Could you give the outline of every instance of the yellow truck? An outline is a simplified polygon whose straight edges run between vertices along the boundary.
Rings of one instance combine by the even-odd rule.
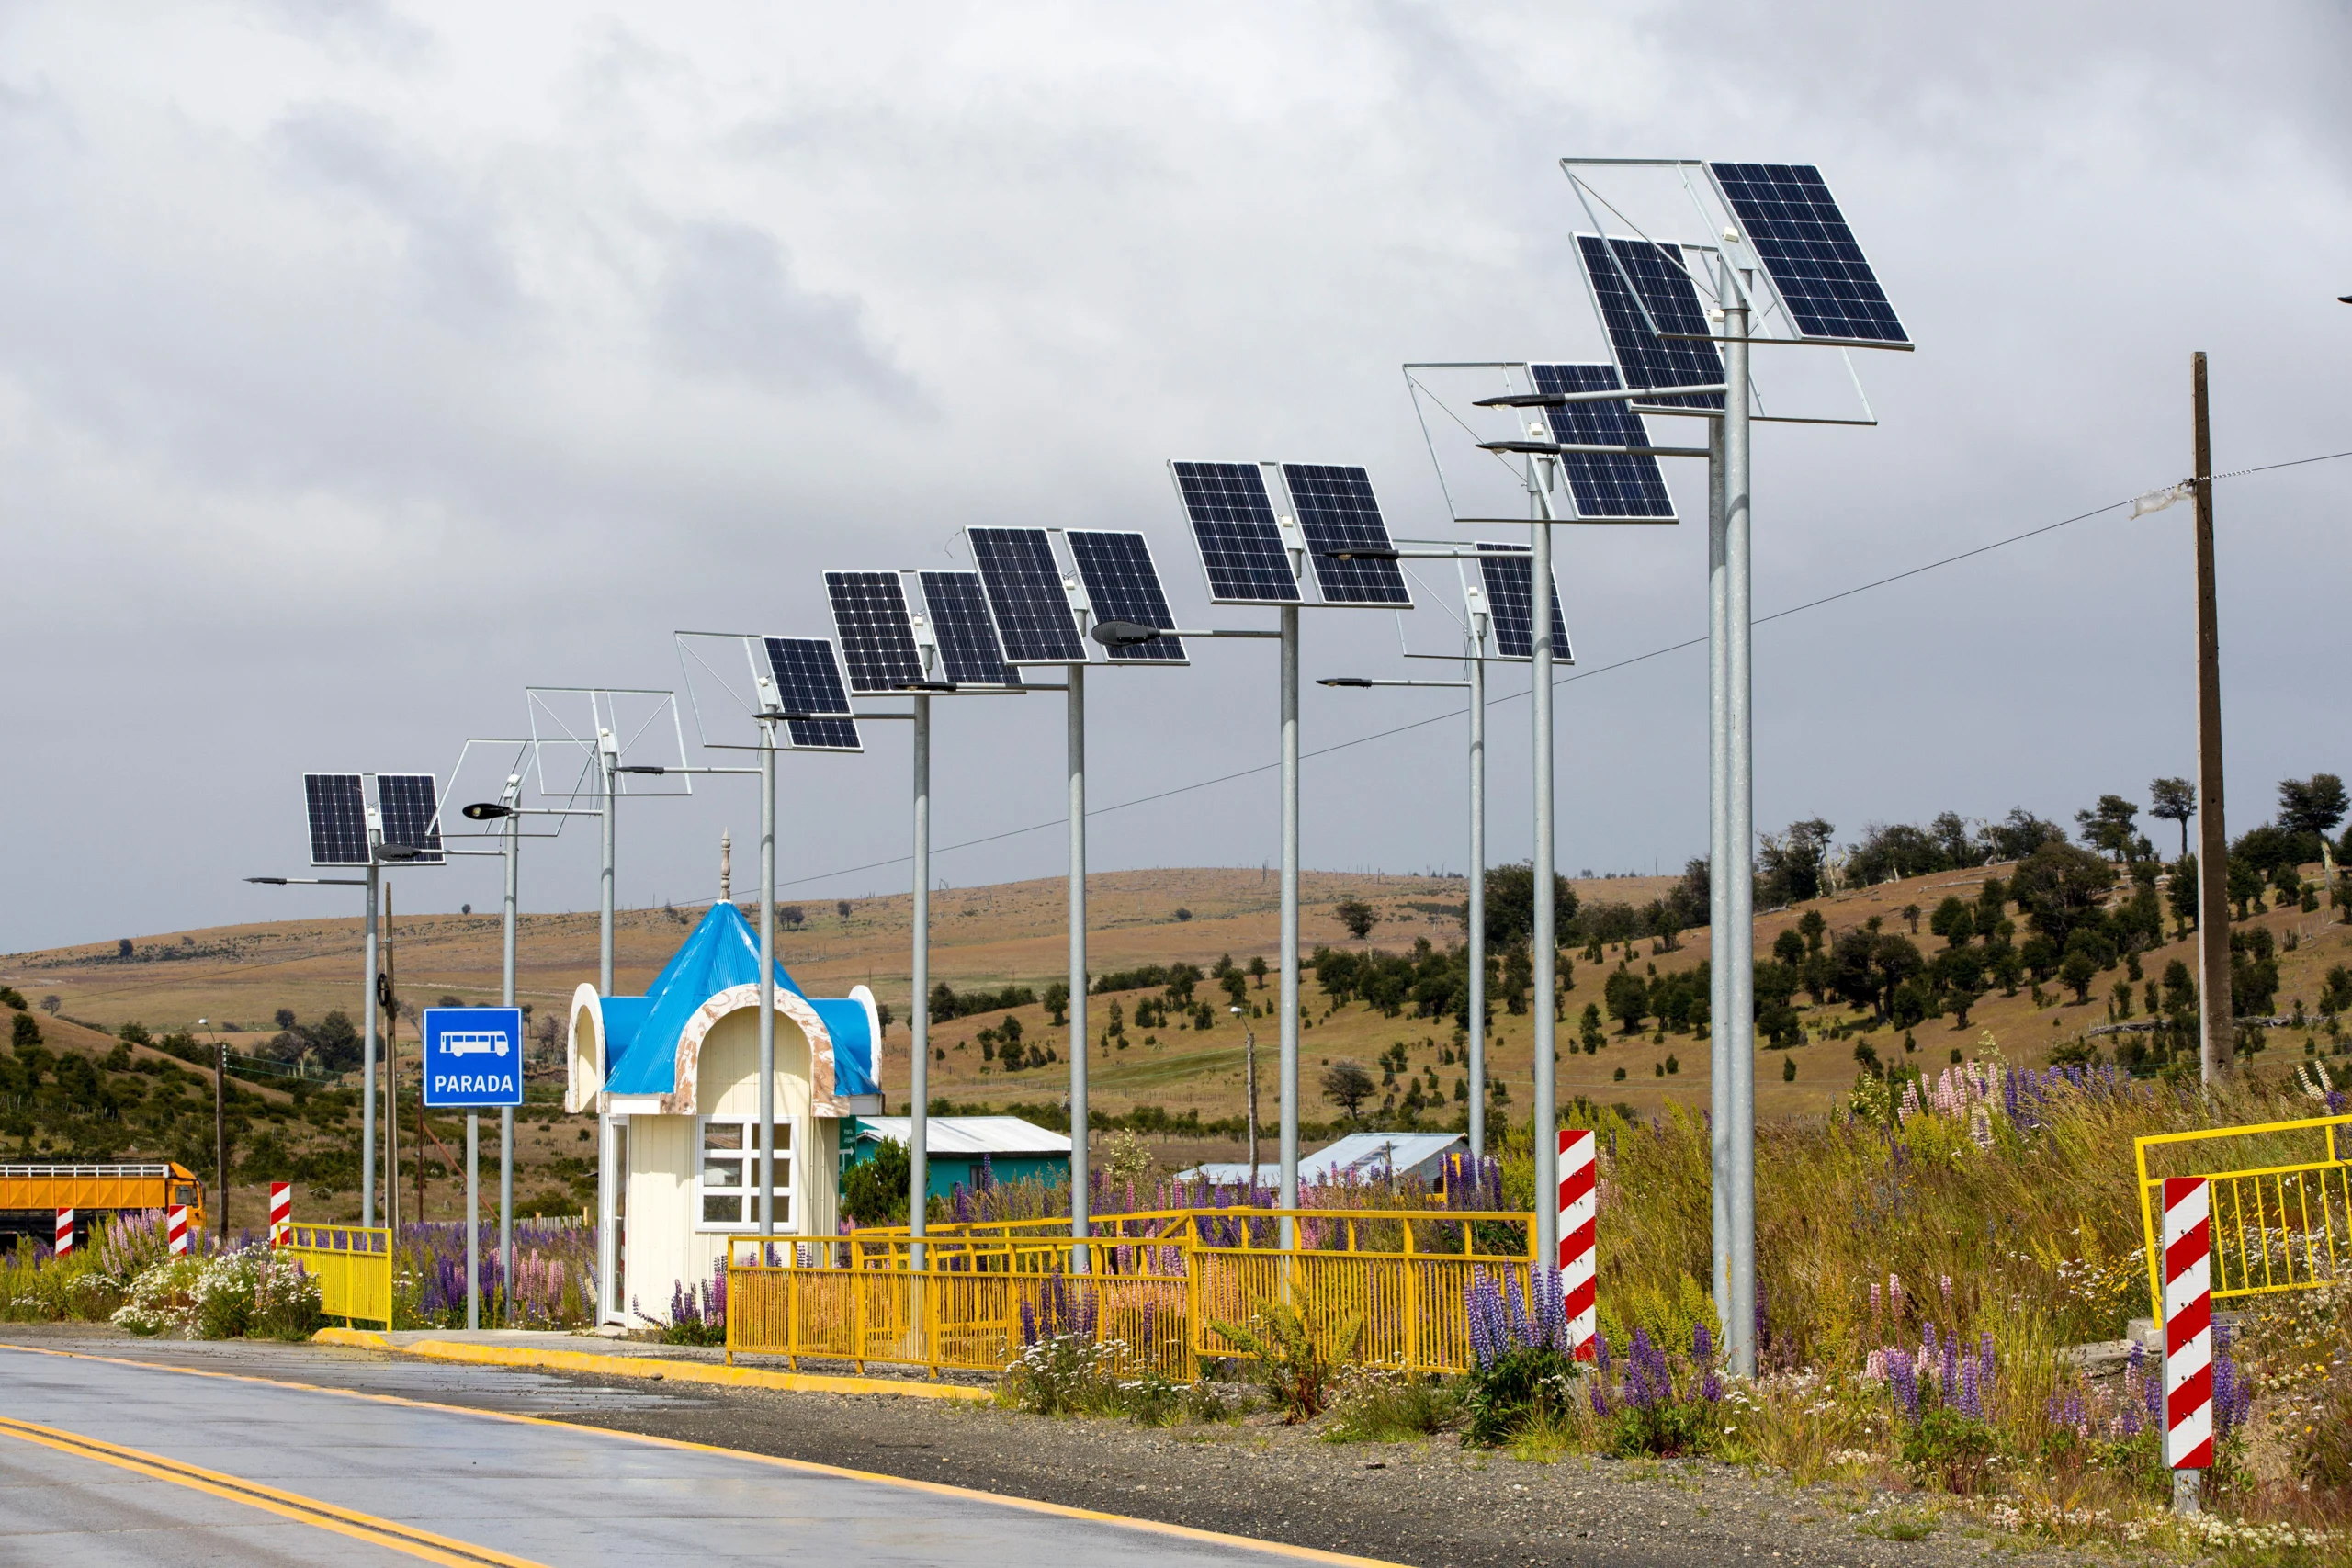
[[[0,1164],[0,1235],[31,1235],[47,1243],[54,1237],[57,1209],[74,1209],[77,1239],[86,1238],[93,1224],[107,1214],[121,1211],[167,1210],[175,1204],[187,1206],[190,1232],[203,1229],[204,1185],[193,1173],[175,1162],[130,1164]]]

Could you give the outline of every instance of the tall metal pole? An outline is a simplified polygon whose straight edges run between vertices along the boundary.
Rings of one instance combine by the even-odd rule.
[[[770,1263],[769,1246],[774,1235],[775,1003],[775,753],[774,720],[761,721],[761,885],[758,937],[760,973],[760,1011],[757,1055],[759,1079],[757,1103],[760,1189],[758,1216],[762,1264]]]
[[[2192,358],[2198,641],[2199,840],[2199,960],[2200,996],[2200,1078],[2210,1085],[2229,1069],[2234,1054],[2229,938],[2228,890],[2213,511],[2206,355],[2199,351]]]
[[[499,1257],[500,1279],[505,1304],[504,1320],[511,1325],[514,1316],[514,1107],[501,1107],[500,1222]],[[506,818],[502,955],[502,1005],[510,1009],[515,1005],[519,866],[519,816]],[[517,1069],[520,1073],[523,1042],[517,1041]],[[518,798],[509,798],[510,807],[519,804]]]
[[[1279,1036],[1280,1120],[1279,1128],[1279,1207],[1294,1210],[1298,1203],[1300,974],[1299,969],[1299,721],[1300,633],[1299,607],[1294,604],[1281,607],[1281,700],[1282,852],[1280,891],[1281,1025]],[[1292,1245],[1292,1220],[1286,1215],[1279,1223],[1279,1245],[1287,1250]]]
[[[1467,906],[1468,1031],[1470,1094],[1468,1115],[1468,1141],[1474,1161],[1486,1153],[1486,1046],[1485,795],[1485,663],[1482,656],[1471,660],[1469,680],[1468,792],[1469,795],[1469,882]],[[1483,629],[1472,651],[1483,656]]]
[[[911,994],[910,1015],[911,1047],[910,1089],[910,1263],[917,1273],[926,1268],[922,1237],[926,1235],[928,1188],[927,1140],[929,1036],[928,993],[931,698],[918,692],[912,695],[913,863]]]
[[[363,1073],[362,1226],[372,1228],[376,1222],[376,1188],[378,1016],[379,931],[380,885],[380,868],[372,859],[367,868],[365,883],[365,964],[363,1021]]]
[[[1734,1374],[1751,1378],[1757,1371],[1755,1249],[1753,924],[1753,773],[1751,532],[1748,310],[1745,303],[1749,279],[1742,275],[1736,290],[1725,292],[1724,320],[1726,390],[1724,425],[1726,607],[1730,636],[1727,667],[1731,749],[1726,776],[1729,798],[1728,920],[1721,953],[1728,972],[1730,1153],[1731,1162],[1728,1351]]]
[[[465,1213],[467,1285],[467,1330],[477,1331],[481,1326],[480,1270],[480,1224],[478,1171],[479,1156],[479,1113],[469,1109],[466,1114],[465,1148],[466,1173]]]
[[[615,1120],[603,1101],[608,1098],[609,1089],[600,1090],[599,1128],[597,1265],[598,1270],[598,1323],[613,1321],[618,1314],[616,1185],[617,1138]],[[615,824],[617,755],[607,734],[599,736],[599,754],[604,784],[601,820],[600,922],[599,953],[600,995],[608,1000],[614,994]],[[609,1043],[599,1032],[599,1080],[602,1084],[610,1064]]]
[[[1069,876],[1069,1073],[1071,1231],[1074,1240],[1082,1244],[1091,1235],[1089,1153],[1088,1060],[1089,1042],[1086,1024],[1087,958],[1085,788],[1084,664],[1071,664],[1067,682]],[[1070,1260],[1073,1273],[1088,1271],[1089,1248],[1074,1245]]]
[[[1533,826],[1532,866],[1533,1055],[1532,1153],[1534,1168],[1535,1267],[1558,1268],[1555,989],[1555,957],[1554,689],[1555,630],[1549,610],[1553,547],[1550,490],[1555,468],[1549,459],[1540,459],[1531,477],[1538,517],[1532,524],[1532,660]]]
[[[1729,1344],[1732,1156],[1732,1013],[1727,940],[1730,928],[1729,705],[1728,570],[1724,502],[1724,421],[1709,421],[1708,483],[1710,836],[1710,953],[1711,1087],[1710,1102],[1713,1285],[1718,1317],[1718,1343]]]
[[[225,1121],[227,1043],[216,1038],[216,1184],[219,1190],[220,1203],[217,1217],[217,1235],[225,1243],[229,1218],[229,1178]]]

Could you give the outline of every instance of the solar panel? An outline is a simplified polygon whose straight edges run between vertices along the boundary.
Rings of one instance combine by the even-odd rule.
[[[1799,333],[1809,338],[1908,344],[1908,337],[1816,168],[1812,165],[1719,163],[1710,165],[1716,183],[1786,306]]]
[[[967,532],[1008,660],[1013,663],[1083,663],[1088,660],[1047,536],[1043,529],[970,528]]]
[[[356,773],[305,773],[304,778],[311,865],[367,865],[370,859],[367,832],[365,803],[362,776]]]
[[[1724,384],[1722,360],[1714,344],[1657,334],[1708,334],[1710,328],[1694,283],[1681,266],[1679,251],[1643,240],[1616,238],[1604,246],[1597,235],[1577,235],[1580,256],[1615,357],[1630,389]],[[1665,397],[1646,400],[1649,406],[1722,409],[1722,392]],[[1640,306],[1645,304],[1657,333],[1644,319]],[[1629,276],[1641,303],[1625,286]]]
[[[1394,549],[1365,469],[1361,467],[1285,464],[1283,474],[1308,547],[1309,558],[1322,599],[1328,604],[1410,606],[1412,601],[1398,563],[1393,559],[1337,559],[1331,552],[1353,548]]]
[[[1609,453],[1563,453],[1560,457],[1580,518],[1671,519],[1675,514],[1657,459],[1653,456]],[[1555,439],[1563,444],[1644,446],[1650,444],[1642,418],[1622,400],[1556,404],[1544,410]],[[1623,386],[1614,367],[1599,364],[1535,364],[1529,367],[1535,391],[1561,393],[1617,389]]]
[[[1480,542],[1474,547],[1480,551],[1518,551],[1520,558],[1481,557],[1479,566],[1492,619],[1498,656],[1505,659],[1532,659],[1532,561],[1528,547],[1510,544]],[[1555,659],[1572,662],[1573,656],[1555,577],[1550,594]]]
[[[1171,627],[1174,621],[1145,536],[1139,533],[1072,531],[1067,536],[1075,561],[1096,614],[1101,620],[1120,620],[1157,628]],[[1108,649],[1112,661],[1186,662],[1187,653],[1180,637],[1163,636],[1135,644]]]
[[[1171,469],[1203,560],[1213,602],[1298,604],[1299,588],[1259,468],[1253,463],[1172,462]]]
[[[1008,663],[989,610],[982,582],[977,572],[925,570],[919,574],[922,596],[944,660],[945,679],[959,685],[1006,687],[1021,684],[1019,675]]]
[[[828,571],[824,575],[832,618],[847,666],[851,689],[860,693],[899,692],[925,679],[921,654],[913,635],[907,601],[899,576],[894,571]],[[811,711],[787,705],[787,711]]]
[[[761,639],[782,710],[788,714],[844,716],[794,717],[786,725],[791,749],[856,751],[863,749],[855,724],[848,716],[851,707],[831,642],[824,638],[770,637]]]
[[[389,846],[405,846],[430,851],[402,863],[442,863],[441,841],[436,821],[438,809],[436,782],[433,774],[377,774],[377,786],[383,842]]]

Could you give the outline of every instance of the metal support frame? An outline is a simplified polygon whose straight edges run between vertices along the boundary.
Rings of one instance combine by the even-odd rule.
[[[506,819],[502,953],[502,1005],[512,1009],[515,1004],[520,829],[520,817],[512,815]],[[505,1293],[507,1325],[514,1323],[514,1243],[513,1239],[514,1117],[514,1107],[501,1107],[500,1221],[499,1249],[501,1280]],[[517,1043],[518,1061],[523,1043]]]
[[[1717,1310],[1719,1344],[1730,1342],[1731,1173],[1731,1082],[1733,1055],[1727,933],[1730,930],[1729,721],[1728,570],[1725,527],[1723,423],[1710,421],[1708,494],[1710,979],[1710,1115],[1713,1292]]]
[[[363,1010],[362,1179],[361,1226],[373,1229],[376,1222],[377,1077],[378,1074],[380,866],[371,859],[365,875],[364,1006]]]
[[[761,843],[761,900],[758,937],[760,970],[758,1044],[757,1048],[760,1193],[757,1213],[763,1265],[768,1261],[768,1247],[774,1235],[775,998],[775,720],[760,720]]]
[[[1728,923],[1724,940],[1730,1015],[1727,1111],[1730,1127],[1731,1186],[1727,1206],[1730,1233],[1726,1346],[1734,1375],[1752,1378],[1757,1371],[1755,1243],[1753,755],[1750,445],[1747,277],[1730,274],[1736,290],[1726,292],[1724,361],[1727,385],[1724,420],[1725,602],[1730,636],[1725,665],[1730,746],[1727,763]]]
[[[1070,1254],[1072,1272],[1087,1272],[1091,1250],[1084,1245],[1091,1234],[1088,1104],[1087,960],[1085,787],[1085,664],[1067,666],[1067,738],[1069,865],[1069,1083],[1071,1233],[1075,1244]]]
[[[1298,1201],[1300,969],[1299,964],[1300,751],[1299,706],[1300,655],[1300,606],[1288,603],[1280,607],[1281,664],[1280,728],[1281,774],[1280,976],[1282,1017],[1279,1036],[1279,1204],[1285,1211],[1295,1209]],[[1287,1250],[1293,1246],[1293,1222],[1286,1212],[1279,1224],[1279,1246]]]
[[[1548,603],[1553,575],[1553,510],[1550,494],[1556,465],[1550,457],[1536,457],[1531,465],[1528,481],[1536,513],[1532,525],[1532,643],[1533,840],[1532,861],[1533,906],[1533,1034],[1532,1153],[1534,1167],[1534,1266],[1540,1269],[1558,1267],[1555,1076],[1555,985],[1556,953],[1554,689],[1555,630]]]
[[[618,1317],[617,1169],[618,1126],[608,1107],[609,1042],[601,1027],[598,1034],[599,1130],[597,1267],[598,1270],[597,1322],[602,1325]],[[614,996],[615,976],[614,944],[617,750],[608,732],[599,736],[598,763],[603,784],[601,822],[599,968],[599,995],[608,1000]]]
[[[929,1035],[929,917],[931,698],[918,692],[912,695],[912,856],[913,860],[911,994],[910,1008],[910,1266],[919,1273],[926,1267],[923,1239],[927,1229],[928,1169],[927,1148]],[[881,1052],[876,1041],[877,1079]]]

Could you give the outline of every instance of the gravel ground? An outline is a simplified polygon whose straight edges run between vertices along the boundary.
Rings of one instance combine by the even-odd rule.
[[[1460,1448],[1451,1437],[1393,1444],[1333,1444],[1300,1429],[1257,1424],[1144,1429],[1122,1421],[1054,1420],[995,1408],[876,1395],[807,1394],[450,1365],[324,1347],[139,1341],[86,1325],[5,1325],[0,1342],[84,1351],[543,1416],[969,1487],[1430,1568],[1492,1568],[1525,1564],[1696,1565],[1731,1562],[1943,1566],[1991,1555],[2044,1563],[2090,1560],[1991,1531],[1912,1498],[1851,1487],[1793,1488],[1779,1474],[1719,1465],[1570,1458],[1547,1465]],[[1875,1532],[1924,1526],[1925,1540],[1901,1541]]]

